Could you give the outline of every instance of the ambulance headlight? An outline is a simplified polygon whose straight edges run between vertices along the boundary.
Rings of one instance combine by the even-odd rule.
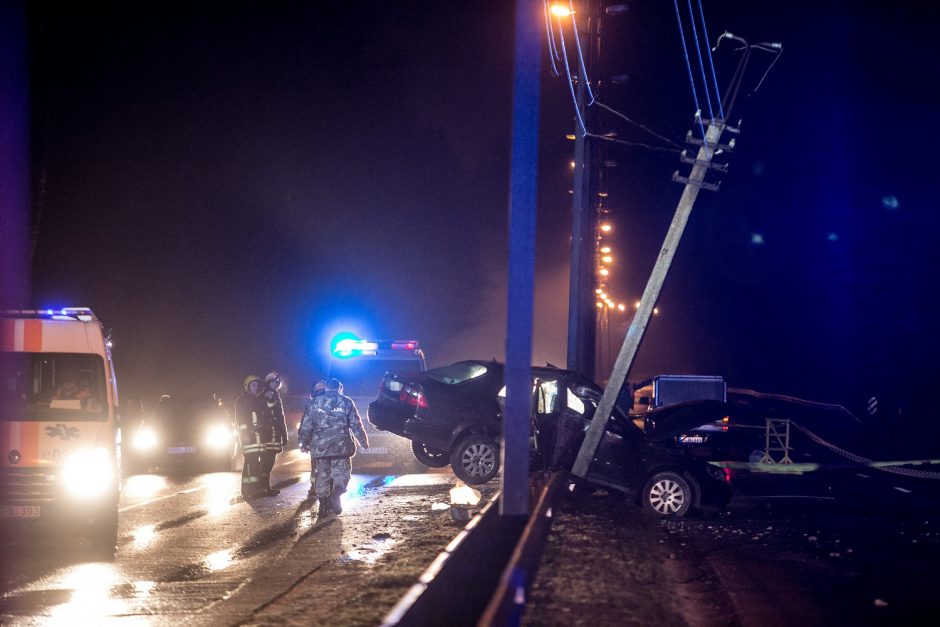
[[[107,450],[101,447],[76,449],[71,452],[62,464],[62,480],[67,491],[74,496],[86,499],[100,496],[112,488],[114,477],[114,469]]]
[[[222,424],[218,424],[212,426],[208,431],[206,435],[206,443],[209,448],[219,450],[231,445],[233,438],[233,433],[232,428]]]
[[[133,446],[136,451],[149,451],[156,447],[158,440],[157,434],[153,428],[148,426],[142,426],[134,433]]]

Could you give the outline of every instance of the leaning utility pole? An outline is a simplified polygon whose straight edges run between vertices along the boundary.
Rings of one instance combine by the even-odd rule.
[[[653,270],[647,284],[638,309],[629,328],[605,389],[591,422],[572,470],[574,475],[584,479],[621,388],[631,367],[691,212],[694,203],[701,188],[717,191],[717,186],[705,182],[705,176],[710,167],[724,172],[725,166],[711,163],[716,151],[730,151],[733,147],[733,140],[727,145],[720,145],[719,141],[723,131],[738,133],[736,128],[726,127],[724,120],[710,120],[704,141],[687,138],[690,143],[702,144],[694,160],[683,155],[683,161],[692,163],[693,167],[688,178],[673,175],[673,180],[685,183],[685,187]]]

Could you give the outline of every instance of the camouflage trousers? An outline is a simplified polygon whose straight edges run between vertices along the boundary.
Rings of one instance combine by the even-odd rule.
[[[332,491],[341,494],[345,492],[351,475],[351,462],[349,458],[313,458],[313,465],[314,473],[313,482],[317,495],[321,499],[328,498]]]

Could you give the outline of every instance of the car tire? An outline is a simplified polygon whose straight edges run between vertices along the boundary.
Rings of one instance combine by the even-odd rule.
[[[417,461],[426,466],[433,468],[442,468],[447,466],[450,462],[450,457],[448,453],[431,447],[424,443],[413,441],[411,445],[411,449],[414,456]]]
[[[691,509],[694,497],[692,487],[689,481],[681,475],[674,472],[666,471],[656,473],[646,482],[640,497],[643,511],[651,515],[664,518],[680,518],[688,514]]]
[[[498,441],[490,437],[479,435],[469,435],[458,442],[452,450],[450,460],[453,471],[464,482],[471,485],[483,484],[495,477],[500,467],[500,453]]]

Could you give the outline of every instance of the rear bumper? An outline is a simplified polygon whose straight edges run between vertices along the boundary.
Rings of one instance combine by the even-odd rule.
[[[379,430],[386,431],[402,437],[407,437],[405,434],[405,424],[410,416],[398,410],[398,408],[390,406],[377,399],[368,405],[368,421]]]

